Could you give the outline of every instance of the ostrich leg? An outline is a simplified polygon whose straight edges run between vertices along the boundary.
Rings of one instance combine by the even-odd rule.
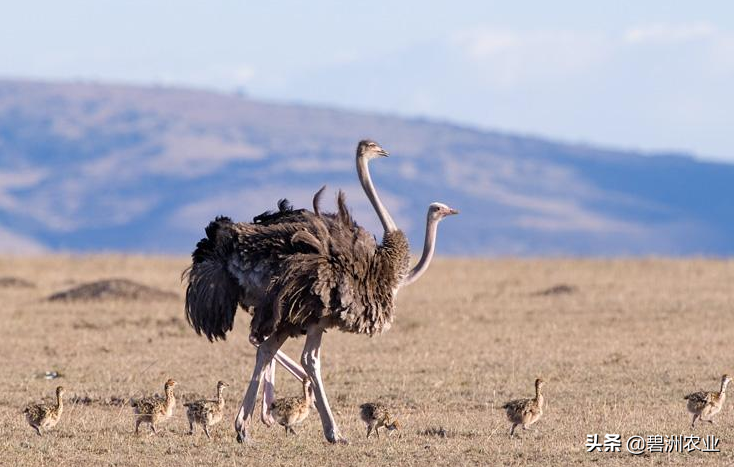
[[[304,381],[307,375],[304,369],[282,351],[278,350],[273,358],[276,361],[294,376],[302,382]],[[260,345],[255,338],[251,336],[249,340],[252,345],[257,348]],[[268,379],[268,373],[266,373],[265,378]]]
[[[325,329],[319,325],[313,325],[308,330],[305,344],[302,356],[302,363],[305,370],[308,375],[312,380],[316,407],[320,416],[325,437],[330,443],[336,443],[347,444],[347,440],[340,434],[329,405],[321,376],[320,351],[322,336]]]
[[[237,432],[237,439],[239,443],[250,440],[249,430],[262,377],[267,365],[271,362],[275,354],[288,337],[287,333],[277,332],[270,336],[258,347],[255,365],[250,383],[247,390],[235,421],[235,428]]]
[[[274,387],[275,383],[275,362],[271,361],[266,367],[264,374],[263,391],[261,414],[261,420],[266,426],[270,427],[275,423],[275,419],[269,414],[269,407],[275,399],[275,391]]]

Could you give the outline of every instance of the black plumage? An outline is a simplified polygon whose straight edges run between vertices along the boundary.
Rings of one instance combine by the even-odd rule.
[[[206,237],[199,242],[192,256],[192,265],[188,272],[186,307],[187,318],[197,333],[203,333],[211,340],[224,338],[232,326],[238,304],[252,313],[252,336],[261,341],[278,329],[287,331],[291,336],[302,334],[308,326],[328,317],[330,324],[345,331],[372,335],[388,328],[393,318],[393,297],[408,268],[408,242],[402,231],[386,232],[381,245],[377,246],[373,236],[356,224],[348,210],[342,191],[338,197],[338,211],[334,214],[319,214],[318,205],[320,191],[315,198],[315,213],[301,209],[295,211],[287,200],[280,200],[278,212],[266,212],[256,217],[254,223],[233,223],[229,218],[219,217],[206,228]]]

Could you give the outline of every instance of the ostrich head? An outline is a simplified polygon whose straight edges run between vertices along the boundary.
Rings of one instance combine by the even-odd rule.
[[[729,384],[732,380],[732,378],[730,375],[726,374],[725,373],[722,377],[722,385],[725,386]]]
[[[176,381],[172,379],[168,379],[165,384],[164,387],[165,391],[166,390],[172,389],[175,385],[176,387],[177,383]]]
[[[226,383],[222,381],[219,381],[217,384],[217,389],[218,391],[222,391],[224,389],[229,387],[230,386]]]
[[[390,154],[382,148],[379,144],[373,141],[369,140],[363,140],[358,143],[356,154],[357,158],[364,158],[368,160],[380,157],[385,157]]]
[[[458,214],[459,212],[458,210],[451,208],[443,203],[435,202],[430,205],[428,215],[432,220],[439,221],[446,217],[446,216]]]
[[[536,389],[539,390],[542,388],[545,383],[545,382],[542,378],[538,378],[535,382]]]
[[[56,389],[56,394],[58,398],[62,397],[65,393],[65,388],[62,386],[58,386]]]

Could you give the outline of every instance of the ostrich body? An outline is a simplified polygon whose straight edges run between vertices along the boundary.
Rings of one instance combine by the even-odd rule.
[[[539,378],[535,382],[535,398],[519,399],[508,402],[501,407],[506,410],[507,419],[513,424],[510,432],[510,436],[514,435],[514,430],[518,425],[522,425],[522,429],[525,430],[540,419],[543,413],[545,399],[541,391],[545,381]]]
[[[217,398],[214,400],[199,400],[183,404],[187,409],[187,416],[190,427],[189,435],[193,435],[196,422],[201,425],[207,437],[211,438],[208,428],[220,422],[223,417],[225,402],[223,392],[229,385],[222,381],[217,382]]]
[[[49,429],[54,427],[59,421],[63,412],[63,397],[65,390],[61,385],[56,388],[56,404],[32,404],[27,406],[23,411],[30,426],[35,429],[38,435],[42,435],[41,429]]]
[[[301,362],[314,387],[315,403],[321,419],[325,436],[329,442],[345,442],[333,418],[321,377],[320,352],[322,335],[326,329],[337,328],[345,332],[373,335],[389,328],[393,317],[394,301],[399,285],[408,273],[409,249],[407,240],[377,196],[369,174],[367,161],[388,154],[373,141],[361,141],[357,149],[357,169],[361,183],[380,219],[384,229],[383,241],[378,246],[372,236],[353,221],[341,192],[338,198],[338,212],[332,216],[301,211],[291,221],[259,224],[233,223],[228,218],[218,218],[207,227],[207,238],[201,240],[193,254],[186,299],[187,318],[196,331],[212,339],[221,338],[231,329],[237,306],[252,307],[251,338],[259,343],[253,374],[235,423],[239,441],[247,441],[257,395],[265,369],[288,337],[307,334]]]
[[[173,389],[177,382],[172,379],[168,379],[164,385],[165,398],[162,398],[154,396],[145,398],[131,402],[135,416],[135,433],[139,433],[139,427],[141,423],[148,423],[153,434],[157,434],[156,425],[167,420],[172,416],[176,401]]]
[[[434,255],[437,235],[438,224],[447,216],[458,214],[459,211],[439,202],[434,202],[428,206],[426,221],[426,228],[423,251],[420,259],[399,285],[399,288],[412,284],[426,272]],[[264,386],[262,403],[261,420],[270,427],[274,422],[268,414],[267,409],[274,399],[275,389],[275,367],[272,363],[267,366],[264,378]],[[294,211],[284,199],[278,203],[279,213],[266,212],[256,217],[254,222],[278,222],[292,219],[305,210]],[[302,382],[308,377],[304,369],[279,349],[275,356],[275,360],[283,366],[293,375]],[[319,213],[319,200],[324,191],[325,186],[314,195],[313,206],[314,212]],[[259,345],[255,339],[250,339],[254,346]]]
[[[293,427],[298,425],[304,421],[308,416],[314,401],[313,393],[311,390],[311,383],[309,379],[305,379],[303,383],[303,395],[300,397],[287,397],[278,399],[272,402],[268,408],[268,414],[279,424],[284,427],[286,436],[290,432],[295,435],[296,433]]]
[[[722,376],[720,392],[708,392],[704,391],[696,392],[686,395],[683,399],[688,400],[687,405],[687,409],[693,416],[691,428],[695,428],[695,423],[697,419],[713,424],[712,417],[720,412],[726,399],[726,388],[732,378],[726,374]]]

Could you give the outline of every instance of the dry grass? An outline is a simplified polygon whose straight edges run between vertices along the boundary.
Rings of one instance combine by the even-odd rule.
[[[391,332],[373,339],[332,331],[326,336],[324,352],[325,380],[339,424],[352,443],[348,447],[325,444],[317,416],[311,415],[296,437],[284,438],[282,430],[255,426],[256,444],[245,446],[235,443],[232,420],[252,367],[254,352],[247,342],[248,317],[241,313],[229,341],[213,344],[195,335],[185,322],[179,276],[187,260],[113,256],[74,258],[60,256],[34,259],[4,258],[0,265],[0,277],[16,277],[36,284],[36,288],[0,287],[0,378],[0,452],[3,465],[144,465],[148,466],[239,465],[573,465],[722,465],[734,462],[732,404],[727,405],[715,425],[701,424],[694,434],[719,436],[721,453],[664,454],[586,453],[586,434],[661,435],[691,433],[682,395],[699,388],[716,388],[722,372],[734,372],[730,351],[734,338],[732,325],[734,262],[705,260],[440,260],[418,284],[401,292],[397,319]],[[120,401],[161,390],[166,377],[176,378],[180,395],[212,395],[218,379],[230,382],[227,420],[213,429],[213,439],[186,436],[187,424],[181,407],[159,437],[133,436],[131,410]],[[48,302],[44,298],[82,283],[121,276],[178,295],[176,299],[158,301],[101,300],[82,302]],[[496,407],[509,398],[531,395],[533,379],[541,374],[547,381],[548,410],[535,431],[508,438],[509,425]],[[78,403],[69,405],[60,425],[44,438],[36,436],[19,413],[26,402],[50,396],[59,382]],[[359,403],[379,399],[392,405],[404,424],[402,436],[367,440],[357,414]],[[279,394],[299,394],[299,385],[280,370],[278,384]],[[298,355],[303,339],[286,343],[288,353]],[[59,371],[64,377],[47,381],[41,375],[47,371]]]

